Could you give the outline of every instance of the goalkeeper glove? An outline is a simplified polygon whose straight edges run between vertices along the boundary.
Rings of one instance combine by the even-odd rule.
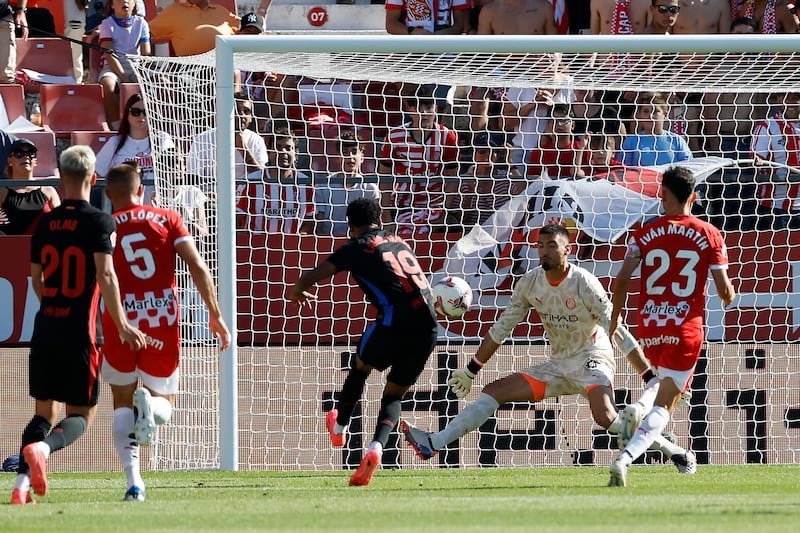
[[[450,387],[452,392],[460,399],[466,397],[470,390],[474,379],[476,375],[466,368],[464,369],[453,371],[450,378],[447,383]]]

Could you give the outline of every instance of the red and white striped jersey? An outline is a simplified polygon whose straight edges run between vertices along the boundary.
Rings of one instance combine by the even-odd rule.
[[[313,218],[315,212],[313,187],[306,185],[249,182],[238,184],[236,193],[237,229],[246,229],[254,233],[275,233],[298,234],[302,223]]]
[[[753,133],[751,148],[752,153],[764,159],[800,169],[800,121],[788,121],[779,113],[757,124]],[[759,187],[759,197],[763,205],[786,210],[800,211],[800,186],[796,184],[786,184],[762,183]],[[789,171],[785,168],[777,168],[774,172],[778,176],[786,176]],[[770,167],[763,167],[760,173],[769,174],[774,171]]]

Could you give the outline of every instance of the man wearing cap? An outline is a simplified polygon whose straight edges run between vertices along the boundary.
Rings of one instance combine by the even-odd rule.
[[[210,51],[215,48],[215,36],[220,35],[234,35],[240,19],[223,6],[211,3],[207,0],[186,0],[185,3],[174,3],[169,5],[150,22],[151,40],[155,43],[169,41],[175,56],[186,56],[200,54]]]
[[[250,12],[243,16],[240,23],[238,34],[257,35],[264,33],[265,29],[265,23],[263,18],[255,13]]]

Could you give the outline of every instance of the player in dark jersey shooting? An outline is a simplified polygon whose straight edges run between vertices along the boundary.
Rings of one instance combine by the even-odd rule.
[[[365,331],[359,343],[356,356],[336,402],[336,407],[327,413],[326,424],[334,446],[341,447],[345,442],[345,431],[355,406],[362,395],[367,378],[373,369],[383,371],[389,368],[373,440],[356,471],[350,478],[350,485],[368,485],[380,462],[383,449],[399,421],[402,397],[419,377],[436,342],[437,322],[433,304],[434,299],[427,279],[413,251],[404,240],[381,229],[381,207],[376,199],[360,198],[348,204],[346,212],[351,239],[311,271],[303,274],[290,291],[288,299],[302,306],[315,297],[307,291],[316,283],[342,271],[349,271],[377,310],[376,320]]]

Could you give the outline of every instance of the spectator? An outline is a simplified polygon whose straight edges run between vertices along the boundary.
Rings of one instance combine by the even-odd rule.
[[[17,63],[15,39],[16,39],[16,27],[21,28],[21,35],[22,39],[27,39],[29,31],[27,17],[27,0],[17,0],[16,7],[10,6],[8,0],[0,0],[0,34],[5,45],[0,48],[0,65],[2,65],[2,71],[0,71],[0,83],[5,84],[15,83],[15,75]]]
[[[145,187],[143,200],[146,205],[150,205],[154,192],[153,181],[155,177],[154,172],[152,155],[154,151],[150,139],[150,132],[146,112],[141,94],[137,93],[130,97],[126,103],[117,135],[110,138],[97,154],[96,171],[98,176],[105,178],[111,168],[126,161],[135,161],[140,167],[143,181],[147,183]],[[162,150],[175,147],[171,137],[163,132],[158,132],[156,138]]]
[[[525,169],[525,162],[530,161],[532,151],[539,147],[539,137],[543,133],[553,105],[558,104],[572,104],[575,100],[575,92],[571,89],[524,88],[512,87],[506,91],[506,100],[503,107],[503,117],[506,130],[513,130],[514,134],[512,141],[513,149],[510,161],[520,166],[520,172],[524,175],[528,175]],[[556,73],[557,77],[563,78],[564,74]],[[554,68],[556,62],[561,59],[554,57]]]
[[[651,0],[649,24],[642,31],[643,34],[664,35],[673,33],[673,28],[679,18],[679,14],[681,10],[680,0]]]
[[[603,133],[598,133],[589,135],[588,150],[589,154],[588,161],[588,166],[584,168],[586,176],[597,176],[603,174],[607,174],[616,168],[622,167],[623,163],[614,158],[616,151],[615,136]]]
[[[247,175],[248,183],[238,183],[236,192],[237,210],[237,228],[256,233],[313,234],[315,219],[314,192],[309,177],[297,171],[295,167],[297,158],[296,141],[289,128],[282,125],[271,134],[267,148],[268,160],[266,168]]]
[[[681,2],[680,7],[681,15],[674,24],[674,29],[669,33],[682,34],[723,34],[728,32],[730,20],[730,5],[728,0],[706,0],[702,2]],[[661,0],[651,0],[654,7],[658,4],[670,4]]]
[[[641,33],[647,25],[648,8],[644,0],[590,0],[590,7],[591,12],[590,29],[591,34],[619,35]]]
[[[78,41],[82,41],[84,37],[86,24],[87,13],[90,2],[82,0],[63,0],[64,17],[65,27],[64,25],[63,35],[68,38]],[[74,77],[77,83],[83,83],[84,77],[84,56],[83,47],[81,44],[73,42],[71,45]]]
[[[247,175],[263,169],[267,163],[267,148],[262,137],[250,129],[253,119],[253,102],[244,94],[238,93],[234,95],[236,100],[235,141],[235,179],[240,181],[246,179]],[[205,192],[213,192],[216,187],[215,172],[216,158],[216,129],[214,128],[197,135],[189,150],[187,157],[187,172],[198,179]]]
[[[386,10],[386,31],[391,34],[400,35],[412,34],[421,35],[439,34],[444,35],[457,35],[463,33],[465,26],[469,4],[466,0],[431,0],[431,4],[404,0],[387,0],[385,4]],[[417,9],[422,6],[425,9]]]
[[[525,188],[525,183],[515,166],[508,165],[505,159],[505,149],[495,145],[487,133],[480,133],[474,139],[473,162],[461,178],[459,192],[456,203],[448,211],[448,229],[460,228],[466,231],[476,224],[482,224],[499,208],[508,202],[512,196],[521,193]]]
[[[239,24],[239,18],[222,6],[212,3],[208,0],[187,0],[183,2],[176,2],[167,6],[149,23],[153,42],[170,42],[174,55],[179,56],[186,56],[200,54],[214,49],[216,35],[234,35]]]
[[[751,18],[756,22],[759,32],[763,34],[794,33],[798,32],[798,22],[794,7],[790,9],[787,4],[795,6],[797,2],[779,2],[775,0],[731,0],[731,21],[741,18]]]
[[[671,94],[669,101],[670,105],[669,128],[670,131],[682,137],[687,143],[693,153],[699,153],[703,150],[702,136],[700,131],[701,105],[702,94],[698,93],[691,93],[681,92]]]
[[[445,216],[445,196],[454,201],[458,188],[455,183],[444,184],[444,178],[458,176],[459,160],[458,140],[455,133],[437,122],[436,107],[432,92],[427,87],[420,87],[414,96],[405,98],[405,109],[411,121],[390,131],[379,155],[378,173],[396,178],[410,178],[410,181],[395,181],[392,187],[382,186],[383,220],[385,224],[394,219],[398,226],[398,233],[405,237],[410,235],[418,228],[424,233],[444,230]]]
[[[12,146],[14,142],[18,140],[15,136],[7,133],[4,130],[0,129],[0,169],[6,169],[8,162],[8,157]]]
[[[33,184],[26,186],[0,186],[0,206],[7,216],[8,222],[3,228],[3,232],[9,235],[32,235],[40,216],[61,204],[58,194],[52,186],[39,186]],[[7,178],[14,180],[34,180],[34,170],[36,166],[37,148],[32,142],[25,139],[18,139],[12,143],[5,172]]]
[[[604,133],[614,136],[615,144],[619,145],[626,134],[626,129],[620,118],[620,106],[612,102],[602,102],[600,98],[600,91],[574,88],[575,102],[570,106],[573,116],[573,135],[580,136],[591,133]]]
[[[585,176],[583,168],[588,162],[588,154],[584,149],[583,139],[576,139],[573,135],[573,120],[569,105],[558,104],[553,106],[548,128],[549,133],[541,137],[540,147],[532,152],[528,172],[528,178],[537,178],[545,171],[550,178],[575,178]]]
[[[789,227],[795,229],[800,226],[800,184],[787,182],[789,171],[786,166],[800,168],[800,93],[793,92],[784,94],[783,109],[758,124],[754,130],[751,148],[756,165],[762,168],[759,173],[764,179],[770,179],[760,184],[758,191],[759,200],[757,230],[773,229],[777,230]],[[770,162],[783,166],[770,166]]]
[[[364,148],[354,131],[344,131],[338,138],[338,155],[332,159],[338,160],[341,170],[330,175],[327,186],[321,187],[317,190],[315,202],[318,208],[317,214],[318,220],[316,233],[320,235],[348,235],[348,229],[346,214],[347,207],[350,202],[358,198],[372,198],[380,200],[380,191],[377,183],[366,183],[362,174],[361,167],[364,161],[365,155]]]
[[[137,14],[136,6],[131,4],[131,0],[110,0],[107,9],[108,17],[101,22],[99,33],[100,45],[121,53],[103,53],[99,81],[103,88],[103,96],[107,121],[112,130],[117,130],[119,126],[119,83],[137,82],[135,71],[126,54],[151,55],[150,30],[146,20]]]
[[[558,33],[554,18],[553,5],[550,0],[494,0],[482,8],[479,19],[478,34],[485,35],[554,35]]]
[[[638,99],[634,121],[636,134],[626,137],[622,144],[620,160],[627,166],[649,166],[669,164],[692,158],[692,154],[686,141],[682,137],[663,128],[670,110],[665,96],[659,93],[642,93]]]

